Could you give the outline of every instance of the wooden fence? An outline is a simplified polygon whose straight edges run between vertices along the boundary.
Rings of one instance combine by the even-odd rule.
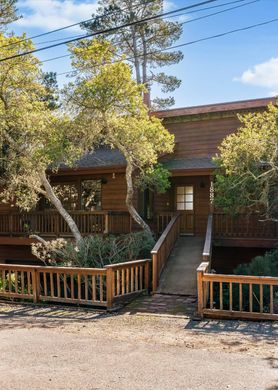
[[[253,214],[249,215],[247,214],[243,214],[236,216],[232,216],[227,214],[215,212],[214,215],[214,238],[238,238],[253,239],[251,238],[273,239],[278,238],[278,223],[273,221],[260,221],[258,215]]]
[[[175,215],[175,213],[173,212],[161,212],[157,215],[156,220],[156,231],[158,234],[162,234],[171,220]]]
[[[220,318],[233,318],[242,319],[265,320],[278,320],[278,277],[230,275],[216,274],[209,273],[209,262],[202,262],[197,270],[198,300],[198,311],[201,316]]]
[[[151,252],[152,254],[152,292],[156,292],[160,276],[167,262],[168,258],[175,243],[180,233],[180,214],[176,214],[170,221]]]
[[[73,304],[79,304],[112,308],[115,303],[121,299],[126,299],[133,295],[149,291],[149,259],[111,265],[101,269],[93,268],[57,267],[25,266],[0,264],[0,297],[4,298],[13,299],[17,298],[31,300],[36,303],[41,301],[48,302],[57,302]]]
[[[0,213],[0,234],[5,235],[17,235],[40,234],[59,237],[60,236],[68,236],[72,234],[67,224],[58,212],[54,211],[35,211],[33,212],[13,212],[8,214]],[[129,212],[97,211],[70,211],[70,213],[77,225],[82,235],[91,234],[98,234],[111,233],[115,234],[120,233],[129,233],[131,230],[131,220]]]

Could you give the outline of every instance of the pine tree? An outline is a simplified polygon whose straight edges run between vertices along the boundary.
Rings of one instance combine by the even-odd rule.
[[[158,18],[157,19],[118,30],[106,35],[106,39],[108,39],[118,48],[121,55],[123,54],[129,59],[133,66],[137,83],[146,85],[147,90],[144,94],[145,103],[149,106],[151,105],[150,94],[151,86],[155,83],[159,85],[163,93],[168,93],[173,91],[180,86],[181,82],[177,77],[168,75],[163,72],[156,72],[157,68],[178,63],[183,59],[183,54],[179,51],[159,51],[170,46],[179,39],[182,33],[182,27],[180,23]],[[111,28],[148,18],[163,13],[164,5],[164,0],[100,0],[97,13],[92,15],[93,22],[84,23],[84,27],[89,32]],[[165,108],[174,104],[175,102],[173,97],[169,96],[165,98],[154,98],[152,101],[153,108]]]

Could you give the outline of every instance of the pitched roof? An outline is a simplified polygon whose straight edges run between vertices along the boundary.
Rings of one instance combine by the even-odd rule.
[[[126,162],[125,158],[118,149],[112,149],[108,147],[103,146],[96,149],[92,152],[85,154],[77,163],[77,167],[80,168],[103,167],[121,166],[125,166]]]
[[[201,157],[200,158],[196,158],[174,159],[170,159],[162,162],[163,166],[169,170],[183,170],[202,169],[212,169],[216,168],[216,166],[213,162],[211,158],[212,157]]]
[[[245,110],[251,109],[262,108],[266,107],[271,102],[275,104],[277,101],[277,97],[273,97],[269,98],[266,98],[247,100],[242,101],[230,102],[215,104],[203,105],[190,107],[186,107],[152,112],[152,115],[161,118],[171,118],[179,116],[196,115],[213,113],[222,112],[236,111]]]

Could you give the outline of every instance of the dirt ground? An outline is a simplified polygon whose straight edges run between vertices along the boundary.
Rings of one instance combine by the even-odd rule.
[[[84,309],[78,310],[64,307],[0,304],[0,389],[35,389],[163,389],[246,389],[271,390],[278,389],[278,323],[270,322],[257,322],[205,320],[199,321],[177,315],[151,314],[126,310],[113,314],[107,314]]]

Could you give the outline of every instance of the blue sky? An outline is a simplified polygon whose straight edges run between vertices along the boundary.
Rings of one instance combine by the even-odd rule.
[[[162,70],[182,78],[182,86],[173,94],[176,100],[177,107],[256,98],[278,95],[278,22],[246,31],[188,46],[181,49],[184,54],[184,60],[178,64]],[[31,36],[90,18],[91,14],[96,8],[96,1],[76,0],[19,0],[18,7],[24,18],[9,27],[18,34],[24,31]],[[183,34],[179,43],[186,42],[266,21],[272,19],[278,18],[278,0],[261,0],[252,4],[202,20],[185,24]],[[43,64],[44,71],[53,71],[60,73],[70,70],[70,59],[61,59]],[[78,35],[81,31],[77,27],[68,30],[36,39],[37,43]],[[67,47],[60,47],[38,53],[39,58],[43,60],[57,56],[67,54]],[[172,0],[167,3],[167,9],[173,9],[193,4],[202,0]],[[209,10],[187,16],[189,20],[218,10]],[[66,76],[59,76],[58,80],[61,87],[67,80]],[[226,3],[233,0],[218,0],[214,5]],[[238,4],[233,4],[220,9],[233,7]],[[247,3],[253,0],[243,0]],[[156,96],[160,92],[155,90]]]

